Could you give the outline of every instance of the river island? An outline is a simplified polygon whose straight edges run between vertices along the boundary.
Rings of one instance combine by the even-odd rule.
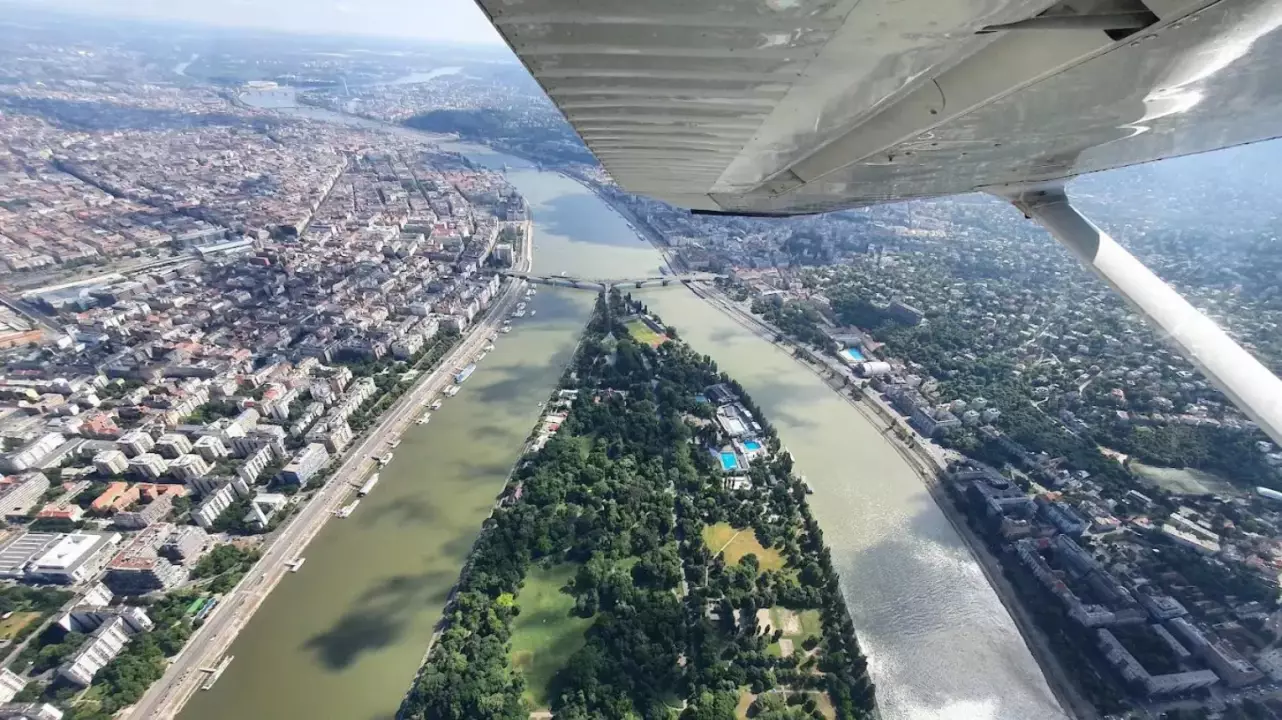
[[[733,718],[739,706],[780,718],[866,718],[875,712],[874,692],[822,533],[806,503],[808,487],[793,471],[792,459],[752,399],[708,357],[696,353],[638,302],[615,291],[600,296],[582,341],[469,557],[447,607],[441,630],[400,710],[402,718],[521,718],[549,710],[562,718],[635,717]]]

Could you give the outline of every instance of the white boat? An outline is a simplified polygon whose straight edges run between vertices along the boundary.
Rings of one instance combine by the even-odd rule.
[[[357,491],[358,497],[365,497],[379,481],[380,477],[378,473],[373,473]]]
[[[484,346],[483,350],[487,353],[493,351],[495,348],[495,344],[491,343]]]
[[[498,338],[498,333],[496,332],[491,334],[490,339],[491,342],[496,341]]]
[[[417,425],[425,425],[430,421],[431,417],[431,412],[425,412],[416,422]]]
[[[433,411],[441,409],[443,403],[439,400],[436,400],[428,406],[428,409]]]
[[[488,355],[488,351],[482,351],[476,360],[478,362],[482,360]]]
[[[335,516],[339,518],[346,518],[350,516],[361,502],[361,500],[357,499],[342,508],[335,513]]]
[[[398,438],[389,442],[388,449],[393,449],[399,446],[402,440]]]
[[[527,306],[528,305],[524,302],[520,302],[517,306],[517,310],[519,311],[523,311]]]
[[[536,314],[536,310],[532,309],[531,309],[529,313],[530,316],[532,317]]]
[[[452,385],[445,390],[444,393],[447,397],[454,397],[460,391],[460,387],[456,385]]]
[[[517,312],[513,313],[513,316],[519,318],[524,317],[526,314],[524,310],[518,310]]]
[[[298,572],[305,562],[306,557],[299,557],[286,563],[289,572],[293,573]]]
[[[506,325],[502,327],[501,332],[505,334],[510,333],[512,329],[510,325]]]
[[[394,453],[389,452],[382,456],[374,458],[380,467],[386,466],[394,457]]]

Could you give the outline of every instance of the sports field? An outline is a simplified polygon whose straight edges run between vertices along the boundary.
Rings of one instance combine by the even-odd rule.
[[[574,597],[560,591],[575,575],[579,565],[566,562],[548,570],[536,565],[528,572],[516,602],[521,611],[512,623],[511,656],[512,665],[524,674],[527,684],[526,697],[536,709],[549,707],[548,686],[554,675],[585,642],[584,635],[592,620],[573,616]]]
[[[648,344],[653,347],[657,347],[668,340],[667,336],[653,331],[650,327],[640,320],[633,319],[625,324],[631,337],[638,342]]]

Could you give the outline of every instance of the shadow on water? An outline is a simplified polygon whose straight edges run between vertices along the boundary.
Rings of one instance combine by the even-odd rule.
[[[497,425],[487,424],[471,430],[471,437],[475,439],[498,441],[504,441],[509,439],[513,434],[510,429],[506,429]]]
[[[363,655],[394,645],[403,638],[414,615],[422,606],[442,607],[457,574],[452,570],[433,570],[417,575],[396,575],[385,579],[365,592],[330,628],[306,640],[302,649],[314,653],[321,665],[330,671],[340,671],[349,667]]]
[[[502,374],[501,379],[487,381],[485,385],[477,386],[471,395],[472,399],[483,403],[508,405],[514,397],[519,397],[523,391],[535,386],[551,372],[554,378],[567,362],[573,349],[560,349],[550,357],[541,362],[528,362],[519,366],[496,367],[491,370],[491,374]]]
[[[384,504],[373,507],[355,516],[362,526],[374,526],[388,519],[392,519],[404,525],[415,524],[429,524],[437,522],[441,517],[439,508],[435,505],[415,496],[399,498],[395,504]]]
[[[831,391],[824,386],[803,380],[795,382],[790,381],[778,374],[768,378],[753,382],[752,397],[759,407],[765,409],[766,416],[774,423],[796,427],[801,429],[819,427],[809,411],[817,401],[831,398]]]

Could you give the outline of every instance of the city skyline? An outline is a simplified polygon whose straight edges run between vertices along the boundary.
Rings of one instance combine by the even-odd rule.
[[[112,19],[189,23],[222,28],[267,30],[310,35],[364,36],[435,41],[501,47],[501,40],[480,9],[470,0],[430,0],[418,3],[401,0],[331,0],[321,3],[310,3],[303,0],[272,0],[262,3],[245,0],[215,0],[211,2],[147,0],[20,0],[6,4],[16,9],[30,8]]]

